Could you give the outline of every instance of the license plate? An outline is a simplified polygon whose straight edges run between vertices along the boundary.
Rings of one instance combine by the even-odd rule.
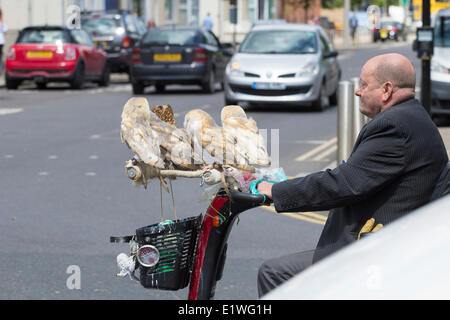
[[[386,30],[382,30],[380,33],[380,37],[384,39],[385,37],[386,39],[388,35],[388,31]]]
[[[96,40],[95,42],[94,40],[94,45],[97,47],[99,43],[101,43],[103,47],[103,49],[106,49],[107,47],[107,43],[106,41],[102,41]]]
[[[27,51],[26,57],[29,58],[52,58],[53,54],[51,51]]]
[[[286,85],[282,83],[263,83],[253,82],[252,85],[252,89],[261,90],[284,90],[286,89]]]
[[[157,62],[180,62],[181,60],[181,54],[173,54],[166,53],[162,54],[154,54],[154,61]]]

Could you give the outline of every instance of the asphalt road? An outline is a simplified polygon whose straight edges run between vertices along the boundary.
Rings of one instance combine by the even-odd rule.
[[[119,138],[120,117],[124,103],[132,96],[130,85],[117,79],[107,88],[99,88],[93,85],[76,92],[62,84],[52,85],[44,90],[37,90],[32,84],[23,86],[17,91],[0,90],[0,240],[0,271],[0,299],[187,299],[187,289],[174,292],[147,290],[128,278],[117,278],[116,254],[129,251],[128,244],[109,244],[109,236],[133,234],[136,228],[158,222],[161,214],[159,184],[153,181],[147,190],[133,187],[125,176],[124,161],[133,156]],[[264,260],[293,252],[314,249],[328,212],[304,213],[285,215],[265,209],[257,208],[241,214],[239,225],[234,228],[230,236],[227,260],[222,281],[217,284],[216,299],[257,299],[256,279],[258,268]],[[269,152],[289,176],[299,176],[335,165],[336,153],[337,108],[333,106],[322,112],[276,108],[266,109],[247,109],[247,114],[256,120],[260,129],[267,129],[269,140],[273,138]],[[220,111],[224,103],[223,92],[204,94],[196,87],[175,87],[169,87],[165,94],[156,94],[149,88],[146,95],[150,105],[170,104],[175,111],[177,123],[182,125],[185,113],[192,108],[201,108],[210,113],[220,124]],[[342,81],[358,76],[362,66],[367,59],[380,53],[399,52],[409,57],[420,71],[419,60],[414,56],[409,43],[384,43],[371,48],[341,51],[339,58],[343,70]],[[178,179],[173,183],[178,218],[185,218],[205,211],[207,203],[198,200],[204,191],[198,180]],[[163,194],[164,218],[173,218],[173,210],[169,194]],[[71,289],[73,270],[80,270],[80,286]]]

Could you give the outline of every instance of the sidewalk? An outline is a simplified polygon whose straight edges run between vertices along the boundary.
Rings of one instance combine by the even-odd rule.
[[[401,40],[397,41],[389,40],[384,43],[380,41],[376,42],[373,42],[373,37],[371,32],[360,32],[357,33],[354,41],[350,38],[349,46],[345,47],[342,35],[336,35],[333,40],[333,44],[337,50],[350,50],[355,49],[374,48],[383,46],[400,45],[407,44],[412,46],[412,41],[415,36],[409,33],[406,42]]]

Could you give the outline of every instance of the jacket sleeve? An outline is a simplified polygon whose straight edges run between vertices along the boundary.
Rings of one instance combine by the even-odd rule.
[[[352,204],[363,200],[379,190],[403,173],[405,166],[405,137],[400,130],[389,119],[378,119],[373,123],[369,123],[360,142],[346,163],[341,165],[334,169],[319,172],[282,182],[274,185],[272,191],[275,208],[278,212],[287,211],[316,211],[327,210]]]

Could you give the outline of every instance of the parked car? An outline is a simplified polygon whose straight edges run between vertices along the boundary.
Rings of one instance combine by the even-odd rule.
[[[447,253],[450,240],[450,196],[446,196],[430,203],[391,223],[363,239],[341,249],[308,268],[267,294],[261,299],[274,300],[446,300],[450,299],[450,279],[448,271],[450,267],[450,257]]]
[[[379,28],[373,28],[373,42],[377,42],[379,40],[384,41],[389,39],[397,41],[401,38],[403,41],[407,41],[407,35],[408,31],[407,27],[403,24],[397,21],[389,20],[382,20],[380,24]]]
[[[199,27],[177,26],[168,26],[150,29],[130,54],[130,72],[133,90],[134,94],[142,94],[146,86],[154,85],[157,91],[163,91],[166,85],[173,84],[199,84],[205,92],[213,93],[218,82],[222,85],[225,67],[232,55],[232,50],[228,46],[222,45],[215,35],[210,31]]]
[[[39,88],[45,87],[48,82],[69,82],[72,88],[81,89],[85,81],[94,81],[103,86],[108,86],[110,77],[109,66],[106,59],[106,52],[101,48],[95,47],[90,37],[84,30],[70,29],[58,26],[35,26],[26,28],[21,31],[15,44],[10,47],[6,60],[6,68],[5,77],[7,89],[16,89],[23,80],[34,80]]]
[[[281,104],[297,106],[311,106],[318,111],[330,104],[337,104],[337,92],[341,71],[337,58],[337,54],[323,29],[318,25],[295,24],[281,24],[268,26],[256,26],[248,34],[226,68],[225,83],[225,102],[228,106],[239,102],[265,104]]]
[[[144,23],[130,12],[121,10],[114,10],[112,11],[95,11],[83,12],[81,16],[81,26],[89,33],[96,44],[101,43],[108,55],[108,62],[111,68],[111,72],[128,73],[129,71],[128,58],[129,52],[145,33],[147,31]]]
[[[431,78],[432,104],[431,110],[433,115],[450,115],[450,63],[449,59],[450,53],[450,9],[442,9],[436,13],[434,24],[434,53],[431,62]]]

